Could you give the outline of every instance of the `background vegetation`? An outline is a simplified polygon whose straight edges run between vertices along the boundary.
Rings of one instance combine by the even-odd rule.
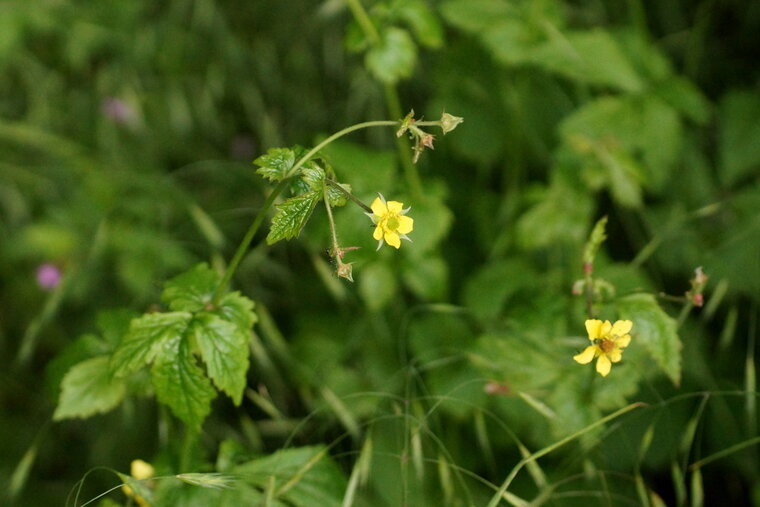
[[[157,505],[332,505],[486,505],[513,470],[504,504],[567,505],[760,505],[755,361],[760,272],[760,3],[743,1],[515,0],[256,1],[173,0],[164,2],[5,0],[0,5],[0,435],[0,501],[21,505],[61,505],[86,473],[77,506],[122,482],[102,466],[128,474],[132,459],[149,460],[163,478],[148,487]],[[114,350],[132,317],[158,307],[164,282],[204,261],[221,273],[270,190],[250,162],[271,147],[313,144],[354,122],[402,118],[410,109],[432,121],[445,111],[466,119],[412,165],[409,146],[389,129],[365,130],[332,144],[321,153],[359,198],[369,203],[378,192],[412,205],[414,243],[375,251],[368,219],[355,208],[334,211],[342,246],[353,246],[354,285],[336,277],[330,264],[328,218],[320,208],[297,239],[267,247],[262,228],[235,275],[232,286],[256,303],[247,383],[240,407],[224,396],[216,398],[199,439],[189,447],[183,424],[155,399],[147,376],[135,375],[123,403],[101,415],[53,421],[64,376],[75,364]],[[634,319],[633,340],[623,359],[604,380],[571,359],[585,344],[586,301],[570,290],[582,273],[582,250],[595,221],[607,215],[607,238],[596,257],[594,274],[602,280],[594,309],[599,319]],[[180,472],[220,472],[233,479],[229,488],[205,488],[170,478]],[[704,306],[695,309],[684,295],[698,265],[709,275]],[[55,265],[64,278],[52,289],[41,286],[35,274],[43,263]],[[97,502],[112,506],[135,501],[117,490]],[[550,451],[538,461],[520,460],[540,450]],[[603,417],[627,406],[626,414],[603,421]],[[580,431],[562,447],[548,447]]]

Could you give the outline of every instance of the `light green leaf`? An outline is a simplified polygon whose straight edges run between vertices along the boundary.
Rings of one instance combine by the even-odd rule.
[[[450,24],[465,31],[476,34],[481,33],[484,29],[501,20],[515,13],[515,7],[507,2],[502,0],[451,0],[443,3],[440,7],[440,11],[444,19]]]
[[[291,198],[281,204],[277,205],[278,213],[273,217],[270,231],[266,239],[268,245],[270,245],[283,239],[290,239],[297,236],[310,217],[316,205],[322,197],[322,191],[312,191]]]
[[[534,268],[521,258],[494,262],[481,267],[474,275],[470,277],[465,287],[464,300],[467,307],[478,320],[487,322],[497,318],[501,313],[509,299],[520,290],[531,286],[537,278]]]
[[[617,300],[616,305],[620,318],[633,321],[631,348],[641,344],[655,360],[658,365],[677,386],[680,382],[681,372],[681,351],[682,345],[678,335],[676,321],[665,313],[651,294],[634,294]]]
[[[217,388],[226,393],[232,398],[236,405],[240,404],[246,383],[246,375],[249,364],[248,334],[242,331],[234,324],[209,313],[204,313],[199,315],[193,320],[192,333],[199,348],[209,376],[213,381]]]
[[[235,324],[240,331],[245,332],[251,329],[254,324],[258,320],[256,315],[253,311],[254,306],[254,302],[236,291],[226,294],[221,300],[218,309],[211,312],[220,315],[223,319]]]
[[[348,198],[345,193],[332,184],[327,187],[327,200],[331,207],[338,207],[343,206],[348,203]],[[350,184],[337,183],[344,189],[349,193],[353,192]]]
[[[721,180],[726,185],[733,185],[748,176],[756,174],[760,164],[760,145],[757,141],[760,137],[760,99],[755,91],[734,91],[729,93],[721,100],[720,109],[720,129],[719,136],[720,144]]]
[[[295,154],[293,150],[286,148],[270,148],[265,155],[258,157],[253,163],[261,167],[255,171],[259,174],[273,182],[282,180],[295,163]]]
[[[169,407],[174,415],[195,430],[199,430],[203,421],[210,411],[210,403],[217,395],[210,382],[196,362],[187,339],[177,335],[163,342],[159,353],[151,370],[153,386],[158,400]]]
[[[54,420],[76,417],[86,418],[97,413],[107,412],[116,406],[123,398],[126,392],[125,380],[112,377],[109,365],[109,356],[103,355],[83,361],[72,367],[64,377],[61,384],[61,392],[57,408],[53,416]]]
[[[439,48],[443,42],[443,29],[438,19],[424,0],[406,0],[401,2],[397,13],[398,17],[405,21],[421,44],[430,48]]]
[[[201,263],[186,272],[179,275],[166,282],[162,293],[161,298],[172,310],[179,311],[196,312],[202,310],[211,300],[220,282],[218,275],[205,263]]]
[[[166,341],[180,337],[184,334],[192,316],[189,312],[172,312],[168,313],[156,313],[146,314],[141,317],[132,320],[128,334],[123,339],[115,351],[111,359],[111,370],[115,376],[124,376],[152,361]]]
[[[368,70],[380,81],[386,84],[394,84],[404,78],[410,77],[414,69],[417,53],[416,47],[410,35],[405,30],[395,27],[388,27],[381,35],[381,41],[370,48],[365,57],[365,63]]]
[[[301,171],[302,176],[301,177],[303,181],[307,184],[310,190],[318,191],[322,191],[324,186],[325,170],[315,164],[304,167]]]
[[[359,291],[367,306],[372,311],[378,311],[391,301],[397,292],[398,286],[396,276],[392,270],[385,264],[381,262],[374,262],[367,265],[362,269],[359,281]]]
[[[414,243],[402,245],[402,248],[409,254],[416,257],[420,257],[435,249],[448,233],[453,221],[453,214],[440,198],[430,195],[422,201],[405,203],[405,206],[412,206],[408,216],[414,219],[414,231],[409,235]]]

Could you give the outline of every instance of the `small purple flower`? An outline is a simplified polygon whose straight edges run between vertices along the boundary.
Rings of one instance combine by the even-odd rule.
[[[102,109],[104,115],[115,122],[115,123],[124,125],[133,123],[136,117],[134,109],[132,107],[122,100],[114,97],[108,97],[103,100]]]
[[[39,266],[36,273],[37,281],[38,285],[44,290],[50,291],[57,287],[61,281],[62,275],[59,269],[54,264],[46,263]]]

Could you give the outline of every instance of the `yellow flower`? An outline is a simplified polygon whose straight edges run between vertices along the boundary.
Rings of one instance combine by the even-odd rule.
[[[390,245],[397,249],[400,248],[400,239],[411,240],[405,235],[413,231],[413,219],[406,216],[410,208],[403,209],[403,203],[395,201],[386,201],[380,193],[371,205],[372,214],[366,213],[370,217],[376,226],[372,237],[379,242],[378,249],[386,242]]]
[[[630,334],[633,324],[631,320],[616,321],[614,325],[608,321],[594,320],[586,320],[585,325],[592,344],[579,354],[575,355],[572,359],[581,364],[587,364],[597,356],[596,371],[603,376],[607,376],[611,369],[611,363],[618,363],[622,357],[622,349],[629,345],[631,338]]]
[[[131,461],[130,474],[135,480],[145,480],[155,476],[155,471],[152,465],[142,460],[139,459]],[[149,507],[150,505],[147,500],[139,495],[136,495],[134,491],[128,485],[123,485],[122,488],[123,492],[128,496],[133,498],[140,507]]]

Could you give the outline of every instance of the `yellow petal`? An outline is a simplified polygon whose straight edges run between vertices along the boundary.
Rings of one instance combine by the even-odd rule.
[[[601,337],[600,331],[603,324],[601,320],[594,319],[590,319],[585,321],[585,325],[588,335],[589,339],[593,340]]]
[[[620,361],[622,357],[622,350],[619,348],[615,348],[607,354],[609,358],[612,363],[616,363]]]
[[[627,334],[626,335],[618,337],[615,341],[616,346],[620,348],[624,348],[628,346],[630,342],[631,338],[631,336]]]
[[[596,371],[603,376],[607,376],[611,369],[611,363],[609,359],[606,355],[603,354],[599,356],[596,365]]]
[[[385,233],[384,238],[387,243],[397,249],[400,248],[401,241],[397,233],[389,231]]]
[[[600,337],[608,337],[612,328],[612,324],[608,321],[604,321],[600,329]]]
[[[395,214],[399,214],[402,212],[403,208],[403,203],[396,201],[388,201],[387,204],[387,208],[389,212]]]
[[[596,345],[592,345],[585,348],[584,351],[574,356],[573,359],[577,362],[581,364],[586,364],[593,360],[594,357],[598,348]]]
[[[622,336],[629,333],[631,330],[633,325],[632,321],[628,320],[624,320],[622,321],[616,321],[612,328],[611,333],[613,335]]]
[[[379,224],[374,230],[373,234],[373,238],[378,241],[382,239],[383,237],[383,230],[382,228]]]
[[[381,200],[380,197],[376,197],[370,206],[373,212],[376,216],[381,217],[387,214],[388,209],[386,203]]]
[[[150,478],[155,475],[155,471],[152,465],[140,459],[136,459],[131,462],[131,471],[130,475],[136,479],[141,480]]]
[[[413,219],[409,217],[405,216],[399,216],[398,219],[399,225],[396,231],[401,234],[407,234],[413,231]]]

